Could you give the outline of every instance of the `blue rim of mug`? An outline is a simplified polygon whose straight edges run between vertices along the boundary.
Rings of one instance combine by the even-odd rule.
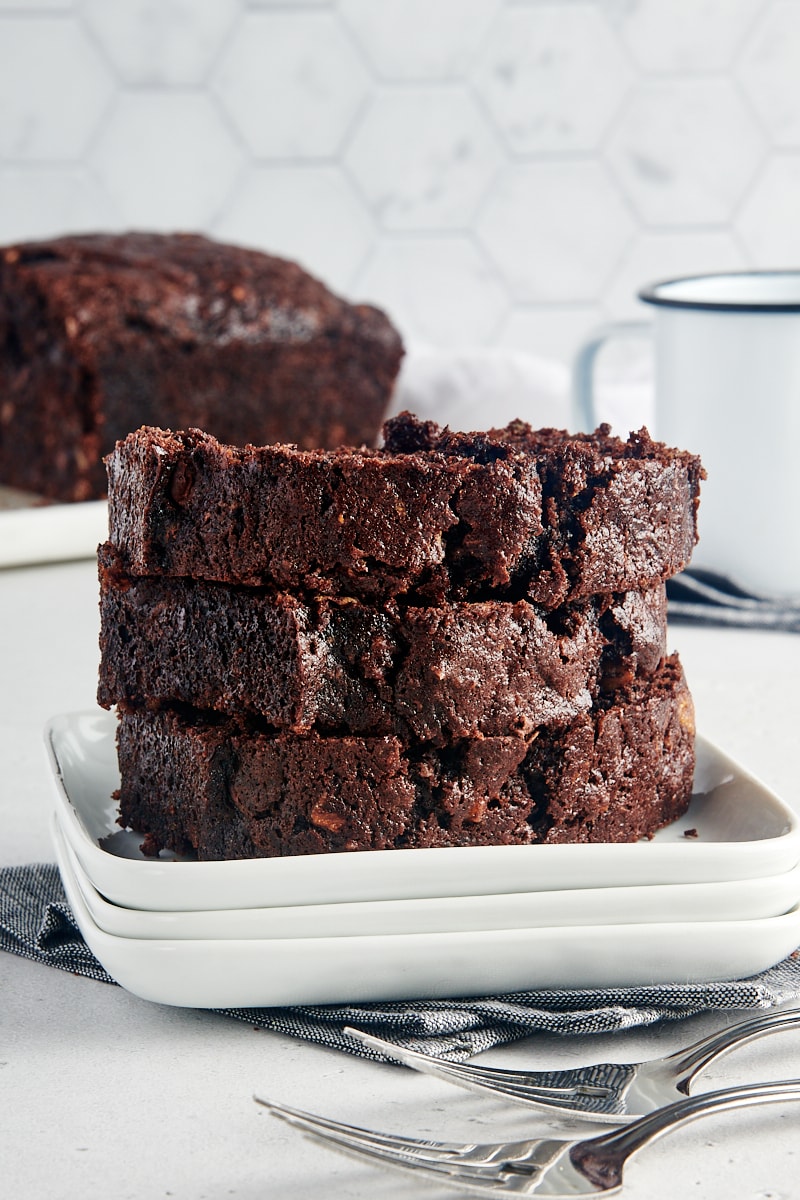
[[[672,278],[648,285],[639,290],[637,294],[640,301],[660,307],[750,313],[800,313],[800,269],[716,272]],[[751,301],[690,299],[662,295],[660,290],[677,285],[722,279],[750,278],[765,279],[773,278],[779,279],[796,276],[798,284],[798,299],[793,301],[781,300],[758,302]]]

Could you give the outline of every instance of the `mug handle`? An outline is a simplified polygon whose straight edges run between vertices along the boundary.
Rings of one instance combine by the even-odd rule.
[[[591,334],[588,339],[579,349],[573,363],[572,388],[573,415],[579,429],[588,432],[593,431],[599,423],[596,410],[594,390],[594,368],[597,355],[606,343],[616,337],[634,337],[651,336],[653,327],[651,322],[643,321],[619,321],[600,327]]]

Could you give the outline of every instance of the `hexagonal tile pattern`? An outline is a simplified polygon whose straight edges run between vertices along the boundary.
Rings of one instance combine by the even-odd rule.
[[[120,79],[125,83],[134,85],[195,84],[201,82],[239,11],[237,0],[113,0],[81,0],[80,13],[102,47]]]
[[[357,278],[355,288],[357,294],[385,307],[407,340],[441,346],[455,346],[488,343],[508,306],[507,296],[490,264],[469,239],[453,236],[432,238],[414,237],[384,239]]]
[[[19,167],[0,167],[0,243],[18,240],[32,240],[70,233],[87,232],[118,227],[120,220],[118,212],[95,178],[82,168],[27,165]]]
[[[0,242],[96,228],[194,228],[295,259],[341,294],[382,302],[415,341],[537,356],[564,367],[589,329],[604,321],[648,316],[635,294],[648,281],[698,272],[788,265],[800,259],[800,0],[330,0],[0,0]]]
[[[31,17],[3,16],[0,34],[0,157],[9,160],[36,160],[67,161],[79,158],[102,117],[112,92],[112,84],[108,71],[84,33],[73,21],[59,16],[40,15]]]
[[[367,92],[369,77],[349,39],[329,11],[291,11],[246,13],[213,75],[215,91],[255,155],[261,158],[324,158],[336,154]]]
[[[215,224],[214,232],[223,238],[298,260],[311,273],[320,277],[335,291],[349,293],[356,270],[364,259],[375,233],[373,223],[363,204],[338,167],[310,166],[264,167],[251,169],[239,184],[223,218]]]
[[[769,163],[743,205],[736,222],[737,231],[755,267],[760,268],[776,268],[795,267],[800,260],[800,223],[797,218],[800,211],[800,153],[776,155]]]
[[[593,149],[598,143],[628,90],[633,73],[611,29],[596,8],[581,3],[507,8],[496,22],[472,78],[512,150],[519,155]]]
[[[763,0],[638,0],[619,6],[617,26],[622,37],[640,66],[651,72],[687,73],[722,70],[730,64],[763,4]]]
[[[385,80],[423,81],[452,79],[462,74],[477,52],[498,9],[499,0],[437,0],[434,4],[424,0],[340,0],[338,10],[363,50],[378,77]]]
[[[746,269],[748,265],[744,253],[731,235],[722,231],[644,233],[637,235],[627,252],[604,295],[604,306],[607,312],[615,318],[625,320],[640,318],[649,319],[649,312],[637,298],[638,291],[646,285],[670,278],[714,272]]]
[[[498,265],[515,299],[522,302],[585,301],[598,297],[632,234],[633,224],[627,207],[601,166],[592,161],[580,160],[559,162],[522,164],[505,168],[477,219],[476,228],[487,250]]]
[[[617,178],[646,224],[667,226],[726,223],[757,168],[765,149],[757,123],[733,86],[724,79],[684,79],[680,81],[646,82],[636,93],[609,142],[607,154]]]
[[[800,141],[800,9],[796,3],[780,3],[768,8],[749,44],[739,66],[739,76],[753,105],[767,128],[773,143],[783,146],[797,145]]]
[[[488,187],[502,158],[493,134],[479,109],[463,90],[443,87],[398,89],[377,94],[357,128],[345,155],[345,162],[377,218],[389,230],[452,229],[469,227],[476,207]]]
[[[179,91],[162,93],[144,92],[122,93],[91,152],[91,162],[122,215],[133,227],[163,229],[204,228],[212,221],[234,183],[242,158],[219,114],[209,100],[199,94]]]

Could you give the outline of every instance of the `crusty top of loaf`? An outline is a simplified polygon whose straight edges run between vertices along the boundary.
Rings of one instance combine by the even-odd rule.
[[[698,456],[689,452],[672,448],[651,438],[646,427],[630,434],[626,440],[612,434],[609,424],[601,424],[592,433],[571,433],[563,429],[547,428],[535,429],[521,420],[514,420],[504,427],[477,432],[457,432],[429,420],[421,421],[409,412],[403,412],[384,423],[384,449],[391,453],[433,453],[485,462],[508,459],[517,454],[545,456],[572,452],[601,459],[630,459],[668,463],[681,462],[698,480],[705,477]]]
[[[384,460],[414,458],[420,463],[460,459],[484,465],[517,459],[550,458],[560,459],[571,452],[595,459],[600,467],[612,460],[632,460],[670,465],[680,463],[695,484],[706,477],[700,458],[691,452],[672,448],[652,438],[645,426],[623,439],[612,434],[609,425],[601,424],[592,433],[572,433],[564,429],[548,428],[535,429],[520,420],[514,420],[505,427],[473,432],[459,432],[404,411],[386,421],[383,426],[383,443],[379,448],[343,446],[328,450],[303,450],[292,444],[276,444],[265,447],[224,445],[202,430],[176,431],[147,427],[132,432],[117,448],[139,446],[177,453],[204,448],[212,449],[220,466],[277,455],[303,463],[348,461],[357,465],[361,459]]]
[[[336,295],[296,263],[253,249],[222,243],[194,233],[130,232],[121,234],[84,234],[8,246],[0,252],[0,280],[23,277],[46,295],[48,303],[60,308],[80,326],[100,330],[107,321],[128,320],[146,328],[168,331],[178,340],[229,341],[308,341],[332,331],[353,332],[399,345],[399,337],[386,316],[371,305],[353,305]]]

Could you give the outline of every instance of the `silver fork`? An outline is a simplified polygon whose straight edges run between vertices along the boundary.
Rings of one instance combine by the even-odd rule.
[[[656,1138],[703,1115],[751,1105],[800,1099],[800,1078],[787,1081],[728,1089],[682,1099],[619,1129],[582,1141],[543,1138],[497,1143],[444,1143],[394,1136],[351,1126],[255,1097],[276,1116],[327,1144],[365,1161],[413,1172],[415,1179],[443,1183],[484,1194],[540,1195],[555,1200],[582,1195],[608,1194],[622,1188],[624,1163]]]
[[[541,1072],[484,1067],[468,1063],[453,1063],[402,1047],[353,1028],[346,1028],[347,1033],[386,1056],[418,1070],[464,1087],[533,1107],[599,1122],[620,1123],[651,1112],[689,1093],[692,1080],[715,1059],[734,1048],[776,1031],[800,1026],[800,1010],[763,1014],[708,1036],[683,1049],[661,1058],[636,1064],[602,1063],[568,1070]]]

